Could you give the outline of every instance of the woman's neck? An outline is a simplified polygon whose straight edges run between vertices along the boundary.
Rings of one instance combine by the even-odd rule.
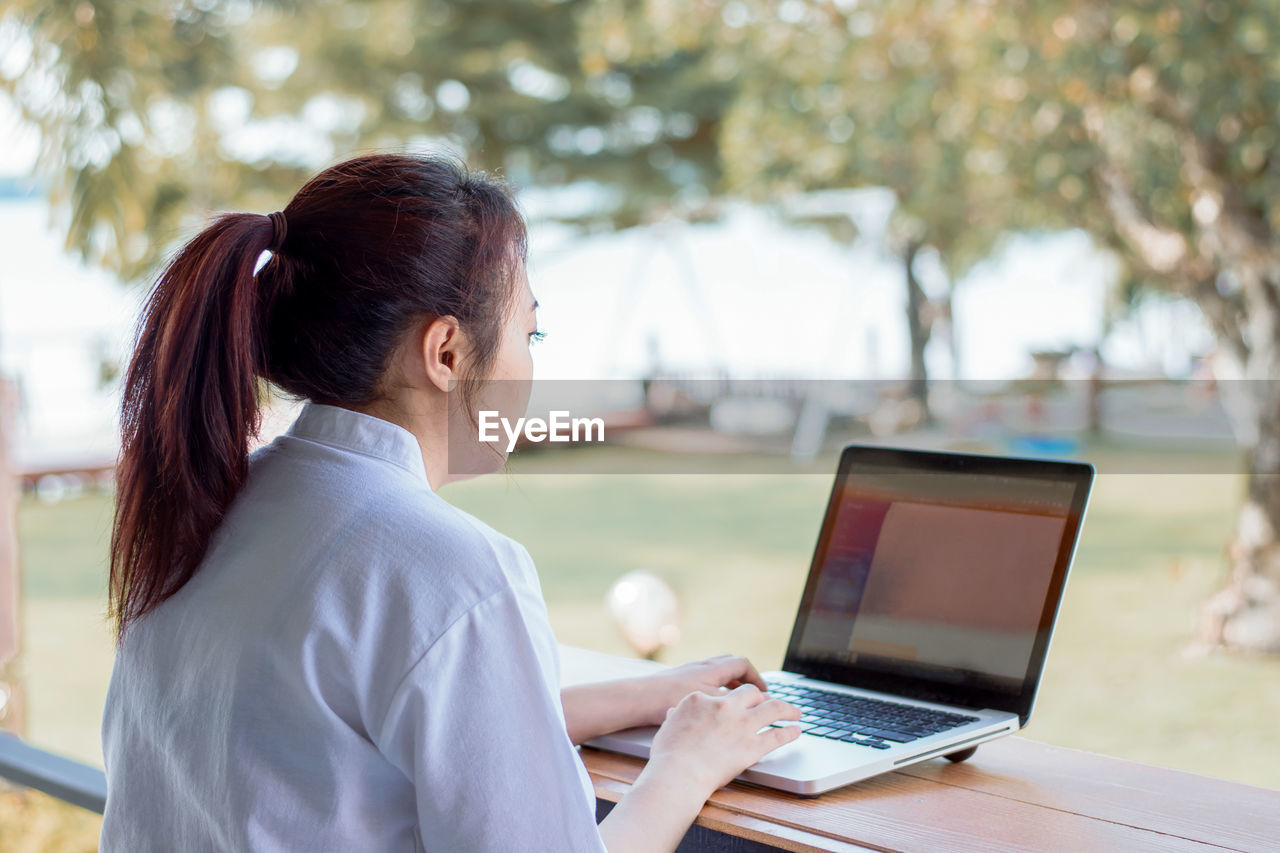
[[[450,475],[447,415],[445,409],[447,399],[442,393],[439,400],[428,399],[428,393],[409,393],[398,399],[381,399],[362,407],[351,407],[365,414],[390,422],[410,432],[417,440],[422,456],[427,479],[432,489],[437,490],[452,479]]]

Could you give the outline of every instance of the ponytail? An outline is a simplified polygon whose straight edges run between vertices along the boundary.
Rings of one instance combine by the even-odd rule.
[[[257,380],[264,360],[255,266],[264,249],[283,241],[283,215],[225,214],[182,249],[162,273],[144,308],[135,349],[125,380],[121,420],[122,448],[117,470],[118,491],[111,543],[108,606],[120,639],[133,622],[176,593],[195,573],[215,528],[246,478],[248,445],[260,425]]]

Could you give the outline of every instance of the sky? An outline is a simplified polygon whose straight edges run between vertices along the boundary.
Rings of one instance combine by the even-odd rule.
[[[717,224],[662,226],[584,238],[561,226],[542,224],[531,228],[529,280],[541,304],[539,322],[548,339],[535,345],[536,376],[543,378],[637,377],[655,364],[681,374],[784,378],[898,378],[908,370],[902,268],[875,241],[875,221],[861,222],[866,239],[842,248],[817,230],[789,227],[770,211],[738,204]],[[100,382],[101,365],[125,359],[143,288],[126,286],[66,253],[47,202],[37,198],[0,200],[0,369],[20,377],[25,406],[19,453],[30,459],[80,452],[114,454],[114,421],[118,397]],[[1115,268],[1082,232],[1015,238],[995,257],[976,268],[958,287],[954,310],[963,378],[1004,379],[1028,375],[1032,351],[1097,345]],[[1159,299],[1115,327],[1103,350],[1109,364],[1126,373],[1184,375],[1193,354],[1208,351],[1212,341],[1193,305]],[[0,178],[32,174],[39,137],[19,125],[10,105],[0,95]],[[933,376],[954,376],[946,339],[937,334],[926,356]],[[942,281],[927,257],[917,268],[927,288],[938,292]],[[883,199],[859,196],[860,216],[883,217]],[[524,206],[535,212],[549,202],[546,194],[529,193]]]

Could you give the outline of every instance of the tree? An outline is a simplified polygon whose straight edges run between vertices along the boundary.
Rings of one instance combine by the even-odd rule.
[[[843,187],[888,187],[897,199],[889,240],[902,265],[911,360],[909,391],[928,415],[925,353],[934,319],[949,309],[950,298],[940,303],[927,298],[915,263],[926,247],[937,251],[951,287],[1009,231],[1026,219],[1009,201],[1014,194],[1001,146],[992,133],[1001,106],[968,88],[973,77],[986,73],[981,55],[971,46],[981,22],[933,2],[873,2],[847,6],[817,4],[808,6],[766,1],[742,5],[742,18],[721,21],[719,43],[758,59],[742,70],[739,96],[727,116],[722,145],[731,190],[771,199],[785,193]]]
[[[897,194],[908,234],[903,255],[924,242],[938,249],[954,281],[1006,231],[1079,227],[1118,253],[1125,266],[1127,292],[1153,287],[1193,298],[1249,385],[1248,489],[1232,550],[1232,578],[1204,607],[1202,640],[1253,651],[1280,652],[1280,317],[1280,164],[1274,155],[1279,130],[1280,68],[1273,60],[1280,26],[1280,3],[1229,4],[1223,0],[1133,1],[1122,5],[1086,0],[955,3],[948,0],[808,4],[785,0],[756,0],[714,9],[699,3],[671,38],[676,44],[705,39],[741,58],[740,93],[725,122],[722,148],[731,187],[768,194],[829,186],[889,186]],[[913,374],[919,376],[919,330],[913,333]],[[912,323],[918,300],[906,265]]]
[[[157,0],[46,4],[20,0],[6,11],[2,33],[24,61],[2,84],[44,135],[44,171],[51,176],[51,195],[71,210],[67,246],[133,279],[149,276],[167,250],[215,209],[274,210],[303,178],[340,155],[371,147],[450,147],[479,167],[503,171],[519,183],[550,185],[589,180],[600,188],[598,205],[564,216],[584,227],[627,227],[675,205],[689,211],[703,206],[719,176],[716,124],[728,97],[726,80],[708,76],[697,51],[674,51],[659,57],[632,56],[627,40],[591,23],[593,0],[473,0],[359,0],[311,4]]]
[[[703,24],[719,32],[718,43],[753,58],[726,123],[722,146],[732,186],[770,189],[879,185],[892,187],[919,240],[938,248],[954,280],[1005,231],[1080,227],[1123,259],[1128,292],[1152,287],[1191,297],[1200,306],[1222,349],[1249,382],[1248,492],[1232,549],[1230,582],[1203,609],[1202,640],[1253,651],[1280,652],[1280,358],[1280,165],[1274,155],[1279,130],[1280,68],[1273,60],[1280,23],[1280,4],[1134,0],[1122,6],[1088,0],[959,4],[942,0],[808,4],[762,1],[735,4],[733,15],[704,15]]]
[[[41,130],[42,162],[53,203],[68,203],[67,247],[94,261],[131,275],[157,256],[153,247],[170,241],[182,214],[195,204],[222,202],[230,166],[217,156],[217,136],[210,131],[209,100],[215,86],[240,79],[245,71],[228,31],[231,22],[223,9],[185,4],[65,3],[51,4],[20,0],[8,5],[3,20],[4,53],[11,59],[2,84],[20,108]]]
[[[1132,2],[1122,7],[1102,2],[1006,3],[994,7],[983,50],[997,56],[1023,50],[1025,94],[1007,116],[1005,149],[1019,149],[1022,168],[1032,168],[1027,154],[1032,152],[1041,172],[1057,172],[1057,193],[1044,194],[1058,216],[1080,222],[1124,259],[1134,282],[1191,297],[1200,306],[1225,356],[1236,363],[1248,386],[1247,494],[1230,551],[1233,568],[1227,585],[1202,608],[1201,640],[1251,651],[1280,653],[1280,390],[1280,165],[1273,154],[1280,131],[1280,66],[1273,62],[1280,25],[1280,2],[1236,3],[1212,2]]]

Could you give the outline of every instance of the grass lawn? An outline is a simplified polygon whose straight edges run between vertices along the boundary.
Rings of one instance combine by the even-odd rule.
[[[1149,464],[1131,470],[1210,471],[1215,473],[1100,474],[1028,738],[1280,789],[1280,660],[1222,656],[1189,661],[1179,654],[1191,637],[1195,604],[1218,584],[1226,571],[1224,552],[1242,486],[1231,458],[1202,451],[1197,461],[1147,450]],[[669,663],[725,651],[749,655],[762,669],[779,666],[830,486],[831,456],[818,460],[808,473],[642,474],[565,474],[566,459],[547,451],[513,463],[511,472],[445,487],[445,497],[527,545],[539,566],[553,624],[561,641],[619,653],[629,652],[603,609],[604,592],[622,573],[643,568],[668,578],[681,597],[683,634],[663,656]],[[27,499],[19,511],[24,583],[27,732],[33,742],[99,764],[98,725],[111,662],[111,639],[102,618],[105,550],[110,499],[91,494],[50,506]],[[1103,459],[1131,453],[1121,446],[1098,449]],[[0,834],[8,819],[0,806]]]

